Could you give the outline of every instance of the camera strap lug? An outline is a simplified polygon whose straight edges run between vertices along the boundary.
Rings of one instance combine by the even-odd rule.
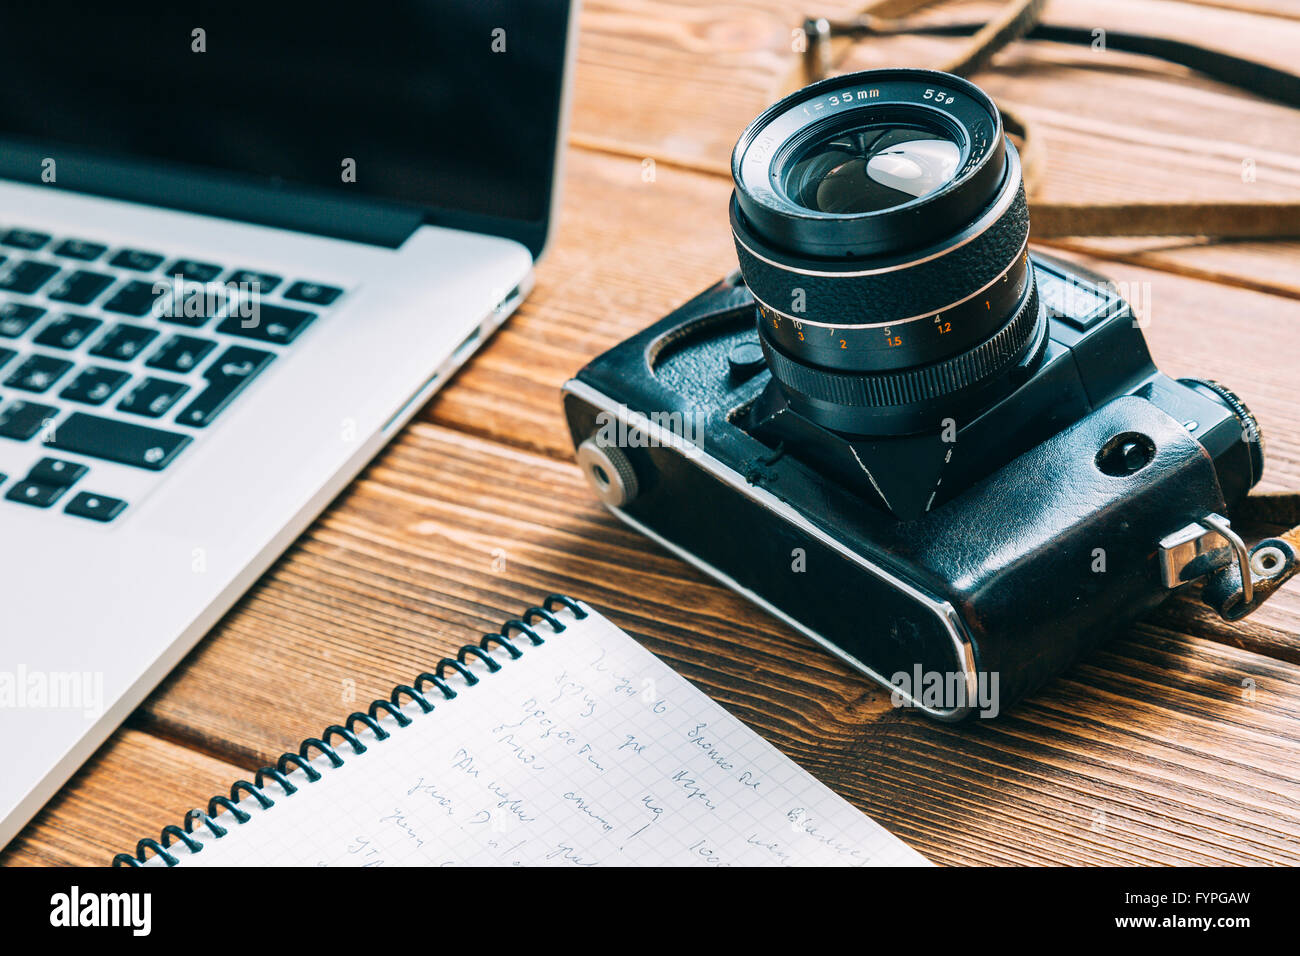
[[[1267,538],[1249,548],[1224,517],[1211,513],[1165,537],[1159,543],[1158,556],[1163,584],[1172,589],[1203,577],[1202,600],[1226,621],[1240,620],[1254,611],[1286,581],[1300,571],[1300,525],[1278,536]]]

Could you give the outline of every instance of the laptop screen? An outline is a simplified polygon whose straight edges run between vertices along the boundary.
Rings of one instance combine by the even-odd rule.
[[[58,4],[6,4],[0,14],[0,59],[9,82],[0,85],[0,139],[25,144],[56,160],[67,149],[165,166],[168,172],[207,169],[254,182],[417,206],[434,222],[497,224],[491,231],[532,236],[544,229],[550,205],[569,10],[568,0],[382,0],[368,4],[261,0],[139,0],[119,5],[96,0],[66,0]]]

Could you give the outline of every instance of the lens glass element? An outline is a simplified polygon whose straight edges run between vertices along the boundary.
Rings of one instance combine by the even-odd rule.
[[[955,179],[961,159],[961,148],[950,138],[922,128],[892,124],[865,126],[838,132],[805,148],[788,164],[780,182],[783,192],[794,202],[813,211],[847,214],[881,211],[932,193]]]

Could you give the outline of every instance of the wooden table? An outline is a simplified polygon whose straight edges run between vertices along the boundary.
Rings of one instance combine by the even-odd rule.
[[[587,0],[582,29],[561,232],[523,309],[185,660],[0,857],[4,862],[101,864],[301,740],[549,590],[580,594],[815,775],[938,863],[1300,863],[1300,589],[1294,583],[1244,625],[1230,628],[1188,602],[1174,602],[1002,718],[947,727],[890,707],[888,696],[784,626],[622,526],[596,504],[573,463],[557,390],[582,364],[733,268],[725,165],[738,130],[769,101],[791,62],[790,31],[803,15],[801,3],[767,0],[698,5],[680,0]],[[1005,51],[979,82],[1036,122],[1048,145],[1047,198],[1294,198],[1300,188],[1300,114],[1137,56],[1025,43]],[[1300,244],[1151,240],[1077,240],[1053,245],[1145,292],[1153,355],[1172,374],[1210,374],[1237,389],[1260,417],[1269,446],[1264,491],[1300,488],[1300,414],[1292,395],[1300,345]],[[1300,45],[1298,0],[1052,0],[1048,20],[1177,36],[1294,69]],[[954,48],[950,39],[878,40],[858,52],[856,66],[933,65]],[[989,3],[942,6],[929,17],[967,19],[989,13]],[[821,14],[852,10],[843,0],[807,0]]]

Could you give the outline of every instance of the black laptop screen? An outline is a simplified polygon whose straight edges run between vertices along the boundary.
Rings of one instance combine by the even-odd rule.
[[[110,157],[142,159],[173,169],[210,169],[266,183],[295,185],[508,221],[543,223],[549,207],[569,5],[559,0],[380,0],[368,3],[141,0],[118,5],[96,0],[66,0],[58,4],[5,4],[0,14],[0,58],[7,81],[0,85],[0,137],[42,148],[57,161],[61,149],[76,148]]]

